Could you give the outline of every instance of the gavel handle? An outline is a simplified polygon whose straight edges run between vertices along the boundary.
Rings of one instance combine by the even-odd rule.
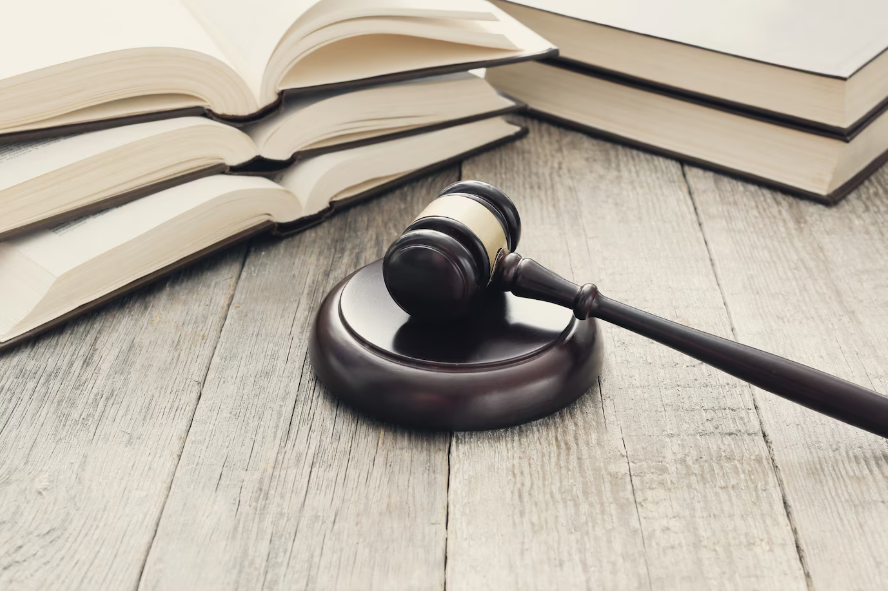
[[[598,294],[592,310],[593,316],[659,342],[758,387],[816,411],[883,437],[888,437],[888,398],[850,382],[801,364],[755,348],[687,327],[629,306]]]
[[[580,286],[568,281],[530,259],[525,259],[515,253],[503,253],[497,260],[492,281],[498,288],[518,296],[546,301],[572,309],[578,318],[595,317],[649,338],[701,361],[749,383],[828,416],[884,437],[888,437],[888,398],[865,388],[815,369],[758,349],[684,326],[605,297],[591,284]]]

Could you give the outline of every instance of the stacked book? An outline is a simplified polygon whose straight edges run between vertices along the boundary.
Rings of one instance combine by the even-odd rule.
[[[0,27],[0,161],[0,348],[10,346],[213,250],[263,230],[285,235],[317,222],[338,209],[465,156],[520,137],[524,130],[501,117],[520,106],[468,70],[549,57],[557,52],[551,44],[485,0],[160,0],[33,0],[12,5]]]
[[[527,103],[536,115],[610,139],[739,176],[825,203],[835,203],[888,159],[888,5],[885,0],[784,0],[780,2],[737,0],[714,2],[707,0],[625,0],[618,2],[599,0],[495,0],[496,5],[559,46],[559,57],[538,63],[510,66],[491,72],[488,79],[501,90]]]

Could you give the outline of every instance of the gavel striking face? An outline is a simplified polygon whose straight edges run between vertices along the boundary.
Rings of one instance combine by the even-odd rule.
[[[488,286],[498,253],[515,250],[520,236],[520,220],[517,209],[508,197],[496,187],[477,181],[462,181],[449,186],[416,218],[390,247],[384,257],[383,270],[386,286],[390,294],[400,307],[413,316],[431,320],[448,320],[465,315],[473,309]]]
[[[384,281],[393,300],[411,316],[431,321],[453,320],[469,314],[489,288],[509,292],[517,296],[545,301],[572,309],[578,319],[597,318],[650,338],[759,387],[816,411],[884,437],[888,437],[888,398],[844,380],[772,354],[678,324],[607,298],[592,284],[576,285],[533,261],[515,253],[521,230],[519,213],[509,198],[496,187],[477,181],[461,181],[446,188],[408,227],[386,252],[383,262]]]

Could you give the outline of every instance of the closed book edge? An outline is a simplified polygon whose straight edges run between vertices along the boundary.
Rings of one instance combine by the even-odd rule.
[[[189,116],[206,116],[214,120],[238,127],[257,122],[280,111],[286,98],[329,92],[345,92],[381,84],[405,81],[433,76],[457,73],[475,69],[487,68],[530,61],[537,61],[557,56],[558,52],[557,48],[553,47],[545,51],[498,59],[412,70],[339,83],[285,90],[280,94],[277,101],[256,113],[246,117],[226,117],[218,115],[205,107],[193,107],[133,115],[65,125],[5,133],[0,132],[0,144],[4,144],[29,141],[91,131],[95,131],[139,123]]]
[[[231,166],[220,164],[140,187],[85,206],[73,209],[45,219],[0,233],[0,241],[33,231],[55,226],[61,223],[124,204],[139,198],[214,174],[231,174],[251,176],[267,176],[278,173],[304,159],[320,155],[413,136],[518,112],[526,111],[527,107],[524,103],[508,96],[504,93],[498,93],[514,102],[512,106],[497,110],[402,131],[318,148],[299,151],[288,160],[282,161],[256,157],[242,164]]]
[[[641,32],[625,26],[619,26],[564,13],[537,6],[532,3],[526,3],[519,0],[496,0],[500,2],[510,4],[531,10],[535,10],[560,17],[596,25],[614,30],[644,37],[652,38],[679,45],[695,48],[700,50],[719,54],[742,60],[759,63],[774,67],[800,72],[814,76],[843,80],[847,80],[888,51],[888,46],[884,46],[866,59],[857,63],[852,70],[846,74],[830,73],[811,68],[801,67],[760,58],[752,57],[735,52],[718,49],[698,43],[682,41],[666,36]]]
[[[319,213],[284,224],[279,224],[268,221],[227,238],[209,247],[186,256],[165,267],[138,279],[101,297],[80,306],[40,326],[0,344],[0,352],[13,348],[73,319],[102,306],[106,303],[153,282],[206,256],[255,236],[266,233],[279,238],[289,236],[319,224],[334,215],[354,205],[364,202],[392,189],[481,153],[522,138],[527,134],[527,127],[520,126],[520,130],[513,134],[457,155],[424,167],[358,194],[332,203]]]
[[[603,79],[620,84],[663,95],[738,115],[845,142],[849,142],[881,115],[888,110],[888,96],[849,127],[842,128],[807,119],[797,117],[672,86],[591,65],[586,63],[559,56],[540,61],[544,64]]]
[[[847,181],[833,191],[825,195],[801,189],[739,170],[635,140],[545,112],[528,106],[526,112],[532,117],[609,141],[697,166],[702,168],[775,189],[799,197],[827,205],[834,205],[843,199],[876,170],[888,161],[888,149],[873,160]]]

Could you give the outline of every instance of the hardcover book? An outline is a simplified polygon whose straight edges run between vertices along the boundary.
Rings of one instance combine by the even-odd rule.
[[[849,140],[738,114],[715,107],[710,103],[671,96],[644,86],[570,67],[562,63],[541,63],[511,65],[488,73],[491,84],[527,103],[530,114],[601,137],[778,188],[810,199],[829,204],[837,202],[888,159],[888,113],[881,114]]]
[[[440,166],[459,161],[475,153],[521,137],[526,130],[497,117],[432,132],[329,153],[302,160],[272,179],[256,176],[213,175],[143,197],[120,206],[50,228],[0,242],[0,342],[0,349],[12,346],[217,249],[258,232],[269,231],[282,235],[306,228],[347,205],[365,199]]]
[[[306,157],[421,133],[500,115],[521,107],[518,103],[498,94],[484,79],[466,72],[375,86],[343,93],[326,93],[288,100],[278,114],[240,129],[202,117],[186,117],[135,124],[76,135],[0,146],[0,239],[109,207],[203,176],[224,172],[239,174],[272,174]]]
[[[850,138],[888,107],[888,3],[883,0],[783,0],[779,2],[764,0],[674,0],[666,3],[653,0],[495,0],[497,5],[560,47],[559,59],[597,73],[647,86],[652,90],[714,103],[723,108],[801,127],[838,138]]]
[[[484,0],[255,0],[247,6],[236,0],[31,0],[8,4],[0,26],[0,135],[10,135],[15,141],[148,119],[206,112],[229,121],[253,120],[280,107],[281,96],[338,90],[555,55],[554,46]]]

